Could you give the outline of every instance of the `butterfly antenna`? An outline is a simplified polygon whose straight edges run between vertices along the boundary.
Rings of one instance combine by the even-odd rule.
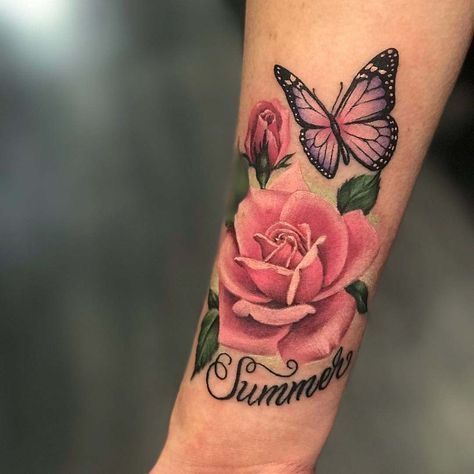
[[[336,109],[336,105],[337,105],[342,93],[343,87],[343,82],[340,82],[340,89],[338,95],[334,104],[331,111],[332,115],[334,113]]]

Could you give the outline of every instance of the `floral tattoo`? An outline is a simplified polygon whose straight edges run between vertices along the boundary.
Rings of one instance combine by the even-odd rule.
[[[384,51],[371,60],[357,75],[340,100],[342,89],[331,111],[297,77],[281,66],[275,66],[275,74],[291,109],[284,108],[278,99],[261,101],[252,109],[239,165],[248,164],[243,172],[244,189],[236,190],[237,199],[232,202],[216,265],[218,281],[212,283],[208,299],[208,310],[202,321],[197,345],[193,377],[206,367],[206,382],[210,395],[219,400],[235,399],[252,405],[289,403],[302,397],[310,397],[344,375],[352,359],[352,351],[345,351],[341,343],[354,319],[367,312],[368,287],[363,279],[380,249],[372,212],[380,189],[382,169],[393,155],[398,137],[398,129],[394,118],[389,115],[395,104],[395,80],[398,64],[398,52],[393,48]],[[334,178],[340,159],[348,165],[352,157],[373,173],[357,175],[344,182],[336,191],[316,185],[314,168],[305,164],[306,158],[327,179]],[[299,365],[317,362],[328,365],[321,372],[310,377],[289,383],[283,380],[296,375]],[[291,112],[300,128],[300,140],[303,152],[289,153]],[[260,371],[284,381],[280,384],[259,386],[244,378]],[[270,369],[260,357],[271,357],[283,364],[284,369]],[[225,348],[234,349],[244,354],[236,364],[225,351],[215,355]]]

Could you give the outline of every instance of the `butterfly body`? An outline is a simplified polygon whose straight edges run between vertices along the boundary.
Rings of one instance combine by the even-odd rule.
[[[339,146],[339,151],[342,157],[344,164],[349,165],[349,153],[345,146],[345,145],[341,137],[341,127],[336,118],[332,113],[328,113],[328,118],[330,123],[330,127],[332,132],[336,138]]]
[[[274,69],[275,75],[286,96],[296,121],[302,128],[300,134],[300,141],[309,160],[326,178],[330,179],[335,176],[340,159],[347,165],[352,157],[371,171],[379,171],[389,162],[395,150],[398,137],[398,128],[394,118],[390,114],[395,104],[395,79],[398,66],[398,52],[392,48],[380,53],[359,71],[339,103],[339,98],[342,92],[342,88],[330,113],[317,96],[315,91],[311,92],[302,81],[289,71],[281,66],[276,65]]]

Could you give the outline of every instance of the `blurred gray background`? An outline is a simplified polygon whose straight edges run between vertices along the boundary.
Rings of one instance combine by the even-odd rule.
[[[167,2],[104,0],[1,0],[0,5],[0,343],[0,473],[142,473],[152,466],[165,438],[168,418],[190,347],[207,281],[223,208],[224,182],[214,177],[228,174],[238,99],[242,33],[242,5],[239,1]],[[320,473],[394,473],[465,474],[474,472],[473,293],[472,289],[474,228],[472,219],[473,155],[471,146],[473,86],[466,67],[451,99],[411,201],[372,310],[370,326],[334,429],[320,463]]]

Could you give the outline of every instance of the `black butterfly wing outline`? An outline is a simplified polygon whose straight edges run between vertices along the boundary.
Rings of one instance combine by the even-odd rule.
[[[337,171],[341,155],[341,147],[338,138],[330,128],[312,128],[301,130],[299,138],[304,150],[310,161],[322,175],[329,179],[333,178]]]
[[[312,164],[327,178],[333,178],[337,170],[341,152],[339,139],[334,134],[331,124],[330,114],[322,102],[317,98],[316,94],[311,92],[303,82],[286,68],[276,65],[274,69],[275,76],[286,96],[296,122],[302,127],[299,138],[304,151]]]
[[[325,107],[321,102],[307,87],[302,81],[287,69],[279,65],[275,65],[274,70],[275,77],[282,88],[285,94],[296,121],[302,128],[326,128],[330,126],[329,113]]]
[[[348,165],[350,155],[370,171],[380,171],[390,160],[396,148],[398,137],[398,127],[396,121],[390,114],[395,104],[395,82],[399,61],[398,51],[394,48],[389,48],[377,55],[360,70],[343,96],[338,106],[337,102],[330,113],[316,95],[309,90],[301,80],[284,67],[276,65],[274,69],[276,79],[284,91],[296,121],[302,128],[299,138],[304,150],[310,161],[326,178],[330,179],[334,177],[337,171],[340,158]]]
[[[398,127],[396,121],[390,114],[395,105],[395,83],[399,62],[399,55],[397,49],[389,48],[376,56],[358,72],[342,99],[334,114],[340,128],[340,135],[344,146],[349,154],[370,171],[379,171],[387,165],[395,151],[398,140]]]

